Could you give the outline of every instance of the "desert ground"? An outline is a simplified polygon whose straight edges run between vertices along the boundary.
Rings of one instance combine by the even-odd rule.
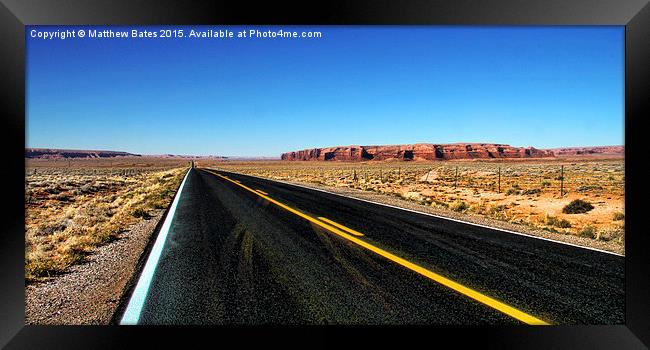
[[[368,198],[389,204],[453,217],[486,219],[493,223],[506,223],[518,231],[624,254],[624,203],[625,187],[624,159],[620,157],[562,157],[533,160],[411,161],[327,162],[315,161],[199,161],[198,165],[320,188],[353,196]],[[578,205],[566,206],[578,199]]]
[[[178,159],[128,158],[92,159],[27,159],[25,181],[25,276],[27,283],[43,281],[66,272],[70,267],[82,262],[98,247],[113,240],[126,230],[167,207],[172,199],[187,169],[188,161]]]

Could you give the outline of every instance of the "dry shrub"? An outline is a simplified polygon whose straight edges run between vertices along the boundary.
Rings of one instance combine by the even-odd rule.
[[[595,208],[593,206],[591,203],[580,199],[576,199],[571,202],[563,208],[563,213],[570,214],[578,214],[585,213]]]
[[[558,218],[554,216],[547,215],[544,220],[546,225],[553,226],[560,228],[570,228],[572,227],[571,223],[567,220],[566,219]]]
[[[452,203],[449,208],[454,211],[459,212],[465,212],[468,208],[469,210],[469,206],[466,202],[462,201],[457,201],[453,203]]]
[[[577,233],[579,237],[593,238],[591,239],[597,238],[598,233],[595,227],[591,225],[587,225],[578,231]]]
[[[38,206],[26,207],[26,233],[25,276],[27,281],[34,281],[60,274],[73,265],[84,261],[86,255],[96,247],[112,240],[129,226],[150,215],[149,210],[165,208],[170,202],[185,173],[185,168],[172,169],[134,175],[128,181],[118,177],[107,177],[103,175],[81,181],[66,179],[68,175],[57,173],[49,177],[50,185],[45,189],[54,192],[61,191],[61,184],[78,187],[70,189],[68,193],[73,196],[70,201],[53,205],[45,201]],[[131,215],[136,212],[143,215]]]

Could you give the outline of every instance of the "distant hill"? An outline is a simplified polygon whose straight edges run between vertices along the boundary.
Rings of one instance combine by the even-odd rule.
[[[585,156],[624,156],[625,150],[625,146],[593,146],[589,147],[570,147],[547,149],[551,151],[558,157]]]
[[[97,150],[80,150],[58,149],[30,148],[25,148],[25,158],[54,159],[83,158],[103,158],[126,157],[141,157],[141,155],[126,152]]]
[[[144,155],[118,151],[94,150],[81,150],[59,149],[31,148],[25,148],[25,158],[38,159],[61,159],[84,158],[104,158],[127,157],[142,157],[153,158],[176,159],[220,159],[218,160],[228,159],[228,157],[218,156],[214,155],[210,156],[178,155],[172,154],[148,155]]]
[[[280,160],[280,157],[274,156],[276,157],[270,156],[229,156],[227,157],[223,157],[229,159],[227,160],[244,161],[267,160]]]
[[[184,155],[167,154],[164,154],[160,155],[144,155],[142,156],[149,157],[157,158],[174,159],[215,159],[220,160],[229,159],[229,157],[212,155],[206,156]]]

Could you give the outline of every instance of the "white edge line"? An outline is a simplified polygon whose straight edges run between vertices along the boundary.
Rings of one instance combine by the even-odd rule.
[[[622,257],[625,257],[625,255],[595,248],[581,246],[576,244],[551,239],[509,230],[476,223],[433,214],[400,207],[388,204],[382,203],[360,198],[353,197],[325,190],[273,179],[266,178],[258,176],[240,173],[232,171],[218,169],[222,171],[233,173],[245,176],[248,176],[264,180],[276,182],[303,188],[322,192],[342,197],[370,203],[416,213],[434,217],[441,219],[457,222],[490,229],[513,234],[556,243],[599,252]]]
[[[132,294],[127,307],[120,321],[120,325],[135,325],[138,323],[143,306],[151,284],[152,279],[160,258],[164,244],[168,235],[170,227],[174,217],[175,211],[179,201],[180,196],[187,178],[191,169],[186,174],[175,196],[162,226],[136,286]]]

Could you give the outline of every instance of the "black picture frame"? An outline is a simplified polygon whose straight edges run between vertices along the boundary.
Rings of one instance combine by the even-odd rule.
[[[4,195],[3,226],[0,243],[0,345],[11,349],[34,348],[124,348],[145,340],[148,347],[168,345],[172,342],[205,341],[209,344],[258,341],[302,346],[380,343],[386,345],[394,343],[405,349],[414,339],[430,345],[451,343],[453,347],[478,346],[485,348],[612,348],[619,349],[650,347],[650,241],[639,218],[644,215],[643,148],[643,117],[648,115],[646,105],[650,88],[650,7],[647,0],[531,0],[527,1],[503,0],[387,1],[383,0],[286,3],[268,2],[253,4],[248,2],[147,0],[139,1],[117,0],[105,1],[62,0],[58,1],[2,0],[0,7],[0,66],[2,70],[2,149],[10,160],[3,172]],[[32,326],[25,326],[24,292],[24,171],[25,121],[25,25],[74,25],[221,24],[301,24],[336,25],[361,24],[442,25],[625,25],[626,67],[625,76],[626,268],[626,325],[614,326],[484,327],[222,327]]]

